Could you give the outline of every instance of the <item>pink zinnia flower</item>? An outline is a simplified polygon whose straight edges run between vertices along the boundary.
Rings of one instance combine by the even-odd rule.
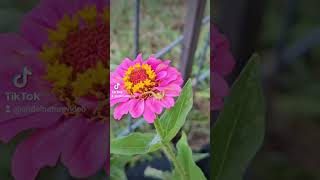
[[[211,34],[210,32],[211,39],[210,44],[211,42],[211,67],[212,71],[211,76],[211,82],[212,86],[211,91],[211,98],[213,99],[213,103],[211,105],[211,109],[216,110],[220,110],[223,106],[223,98],[227,96],[229,93],[229,88],[228,84],[225,80],[225,77],[230,74],[232,70],[235,63],[234,59],[230,51],[230,49],[229,44],[227,40],[223,35],[219,33],[217,29],[212,24],[211,29]]]
[[[6,107],[6,111],[0,111],[0,139],[6,143],[22,131],[30,130],[26,137],[17,145],[12,162],[12,174],[16,180],[31,180],[35,179],[40,169],[46,166],[55,166],[59,160],[66,166],[72,176],[82,178],[90,176],[103,169],[107,158],[109,109],[107,101],[109,74],[108,68],[109,56],[109,7],[105,0],[42,0],[23,20],[20,33],[0,34],[0,56],[2,60],[0,72],[1,83],[0,90],[3,98],[0,102],[0,107]],[[12,79],[23,72],[29,71],[25,84],[19,88],[12,83]],[[31,94],[25,100],[23,93]],[[18,106],[22,112],[17,112]]]
[[[179,96],[181,90],[181,86],[183,82],[181,75],[176,68],[170,66],[170,60],[162,61],[151,56],[144,62],[140,53],[133,61],[127,58],[125,58],[115,71],[111,73],[110,85],[111,98],[110,105],[112,106],[116,105],[114,112],[114,119],[120,120],[123,115],[130,113],[133,118],[137,118],[141,116],[149,123],[153,123],[157,115],[161,114],[163,108],[170,108],[174,106],[174,97]]]

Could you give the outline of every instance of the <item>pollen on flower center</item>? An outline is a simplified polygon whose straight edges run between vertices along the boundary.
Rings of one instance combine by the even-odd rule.
[[[155,72],[153,71],[150,65],[138,63],[134,65],[129,67],[125,74],[124,78],[123,78],[125,86],[125,88],[129,94],[150,92],[157,84],[155,80],[156,76]]]
[[[108,55],[109,54],[107,44],[108,46],[108,36],[107,27],[102,24],[92,27],[86,27],[80,30],[74,32],[70,32],[63,44],[63,51],[62,55],[61,62],[72,67],[76,72],[83,72],[90,68],[96,67],[98,61],[101,61],[106,67],[107,63]]]

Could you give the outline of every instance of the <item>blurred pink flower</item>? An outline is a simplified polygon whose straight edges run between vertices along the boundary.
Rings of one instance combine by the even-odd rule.
[[[229,87],[226,81],[225,82],[225,77],[230,74],[234,66],[235,62],[230,50],[229,44],[227,40],[215,27],[216,26],[211,25],[211,34],[210,32],[211,39],[210,44],[211,42],[211,71],[212,69],[211,78],[211,82],[212,86],[211,91],[211,97],[213,98],[213,102],[211,105],[211,109],[214,110],[220,110],[223,106],[223,98],[227,96],[229,93]]]
[[[156,114],[161,114],[163,108],[170,108],[174,106],[174,97],[179,96],[181,90],[181,86],[183,82],[181,75],[176,68],[170,66],[170,60],[162,61],[151,56],[144,62],[140,53],[134,61],[126,58],[123,61],[111,75],[110,84],[110,90],[111,94],[110,105],[112,106],[116,105],[114,112],[114,119],[120,120],[123,115],[130,113],[133,118],[137,118],[141,116],[149,123],[153,123],[156,116]]]
[[[47,166],[55,166],[59,160],[66,166],[73,177],[83,178],[93,175],[103,168],[106,163],[109,131],[108,127],[109,115],[109,108],[106,100],[109,93],[108,85],[109,75],[108,67],[109,55],[109,10],[108,3],[104,0],[41,0],[39,4],[23,19],[20,33],[0,34],[0,56],[2,60],[0,72],[1,83],[0,90],[3,94],[4,101],[0,100],[0,107],[5,107],[5,111],[0,111],[0,139],[6,143],[20,133],[29,130],[24,139],[17,145],[12,162],[12,174],[16,180],[35,180],[40,168]],[[18,88],[11,80],[26,71],[32,72],[26,76],[24,87]]]

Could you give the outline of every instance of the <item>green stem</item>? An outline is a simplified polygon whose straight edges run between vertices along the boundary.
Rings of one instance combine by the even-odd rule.
[[[163,144],[163,148],[167,156],[173,164],[175,168],[179,173],[181,177],[182,180],[189,180],[188,175],[184,170],[183,167],[176,157],[176,155],[173,147],[171,143],[163,141],[163,137],[161,137],[161,143]],[[155,127],[158,134],[161,136],[163,132],[163,130],[160,124],[159,123],[159,119],[156,119],[154,122]]]
[[[171,143],[168,143],[164,144],[164,150],[165,150],[168,157],[173,163],[176,169],[179,173],[181,175],[181,179],[184,180],[189,180],[188,175],[184,170],[181,164],[177,159],[174,153],[174,151],[173,147]]]

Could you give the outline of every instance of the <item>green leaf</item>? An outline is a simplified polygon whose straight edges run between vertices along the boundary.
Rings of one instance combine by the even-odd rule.
[[[125,167],[126,163],[130,160],[130,156],[125,156],[113,155],[110,159],[110,180],[119,180],[119,179],[123,180],[127,180],[127,178],[125,172]]]
[[[176,135],[184,124],[187,116],[192,107],[193,103],[193,99],[192,88],[191,80],[188,80],[174,106],[170,109],[166,110],[160,118],[160,119],[155,120],[159,122],[155,123],[157,129],[160,135],[164,142],[170,142]]]
[[[238,79],[233,86],[232,91],[225,104],[224,109],[220,114],[212,133],[211,133],[213,156],[212,176],[214,180],[240,180],[249,163],[263,142],[264,132],[264,100],[261,85],[261,80],[258,71],[259,68],[258,63],[259,59],[257,55],[254,55],[250,60]]]
[[[160,141],[160,137],[151,133],[131,133],[130,135],[111,140],[110,151],[113,154],[130,155],[139,154],[144,154],[146,153],[155,151],[162,147],[162,145]]]
[[[183,167],[184,171],[186,174],[187,179],[185,180],[206,180],[206,178],[201,170],[195,163],[193,160],[192,151],[187,142],[187,138],[185,134],[184,132],[181,137],[177,144],[177,158],[180,163]],[[179,175],[178,171],[174,170],[173,175],[174,179],[180,180],[181,178],[180,173]]]

